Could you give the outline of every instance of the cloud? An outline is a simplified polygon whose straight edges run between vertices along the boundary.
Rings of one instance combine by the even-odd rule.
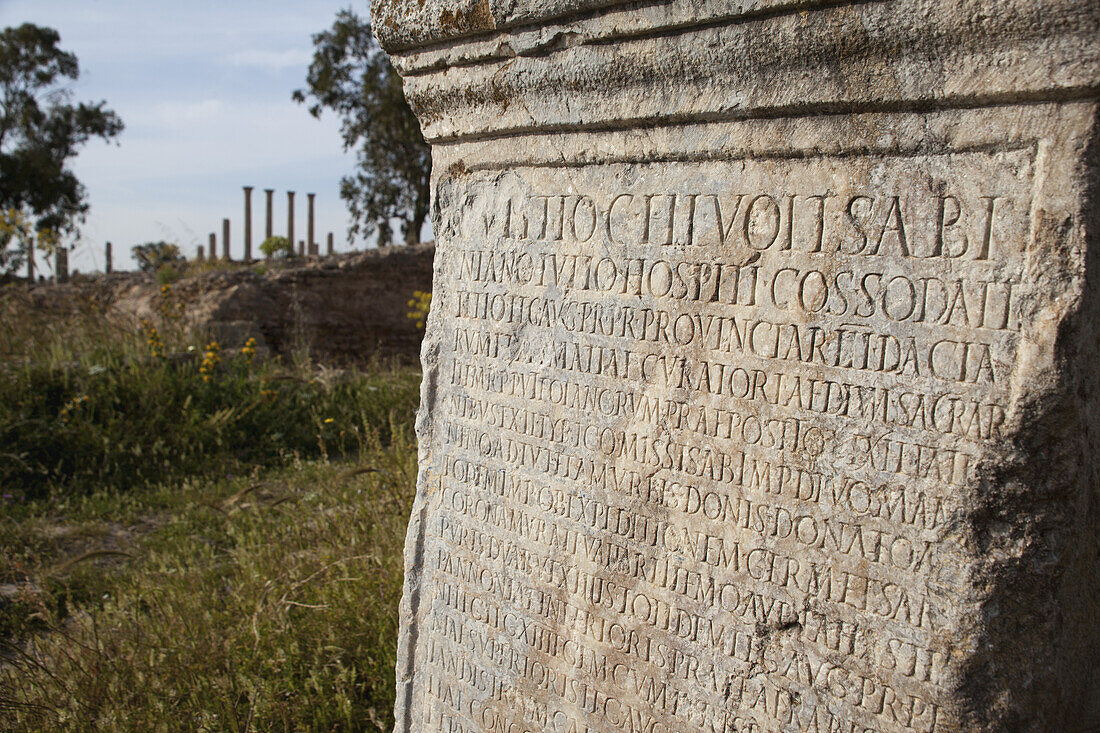
[[[300,48],[281,51],[273,51],[254,49],[235,52],[227,57],[227,62],[234,66],[256,68],[272,71],[279,71],[290,68],[306,67],[312,58],[312,51]]]

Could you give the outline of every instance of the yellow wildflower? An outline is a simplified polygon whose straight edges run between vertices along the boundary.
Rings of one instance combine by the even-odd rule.
[[[257,343],[255,337],[250,337],[246,342],[241,350],[242,355],[244,355],[251,364],[257,352]]]
[[[62,421],[67,423],[72,413],[76,410],[89,399],[87,395],[80,395],[68,401],[62,408],[59,414],[59,416]]]
[[[156,358],[163,358],[165,354],[165,346],[163,340],[155,326],[148,319],[143,319],[141,323],[142,328],[145,333],[147,344],[152,354]]]
[[[219,344],[215,341],[211,341],[206,347],[200,369],[203,381],[208,383],[212,380],[214,372],[221,361]]]
[[[170,284],[166,283],[161,286],[160,291],[160,299],[155,306],[161,317],[170,322],[179,320],[183,317],[184,307],[183,302],[177,299],[174,295]]]
[[[413,298],[407,302],[411,310],[407,313],[407,317],[415,322],[417,329],[423,329],[430,308],[432,293],[418,290],[413,292]]]

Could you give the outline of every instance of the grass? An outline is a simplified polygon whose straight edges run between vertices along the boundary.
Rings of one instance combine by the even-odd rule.
[[[178,308],[167,285],[160,301],[161,319],[125,331],[91,302],[79,304],[73,312],[45,317],[12,297],[0,309],[0,445],[0,484],[13,500],[40,499],[51,493],[129,488],[191,475],[215,475],[243,467],[284,465],[293,457],[317,457],[327,453],[344,454],[361,446],[367,429],[388,431],[390,412],[409,412],[417,397],[417,372],[376,367],[366,372],[327,372],[299,359],[294,368],[252,358],[246,353],[230,353],[203,338],[188,339],[178,322]]]
[[[83,596],[64,613],[54,600],[39,607],[50,631],[8,651],[13,654],[0,673],[0,719],[7,717],[11,730],[137,731],[154,730],[389,730],[393,697],[397,602],[400,594],[401,550],[415,470],[415,452],[403,436],[393,446],[370,453],[368,470],[356,474],[332,463],[316,462],[262,476],[185,487],[172,501],[178,506],[157,516],[164,524],[125,550],[131,555],[122,572],[106,573],[105,557],[54,570],[58,583]]]
[[[391,727],[398,600],[402,581],[402,548],[417,467],[412,425],[419,374],[415,369],[379,366],[336,373],[299,361],[286,366],[224,351],[210,368],[204,368],[205,339],[191,342],[173,320],[170,288],[156,323],[159,348],[136,326],[119,326],[90,303],[62,313],[41,314],[19,301],[0,301],[0,483],[0,730],[144,731],[387,730]]]

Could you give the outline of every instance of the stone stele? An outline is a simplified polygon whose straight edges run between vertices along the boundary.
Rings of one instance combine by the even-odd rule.
[[[376,0],[373,22],[433,148],[434,299],[424,344],[418,491],[408,535],[397,674],[397,731],[515,733],[755,731],[1058,731],[1091,729],[1098,716],[1098,363],[1100,4],[1093,0],[641,0]]]

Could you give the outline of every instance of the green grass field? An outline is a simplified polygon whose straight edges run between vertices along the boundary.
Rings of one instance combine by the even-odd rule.
[[[404,533],[414,490],[416,458],[412,426],[420,375],[416,368],[381,365],[335,372],[305,359],[262,360],[245,349],[233,352],[183,333],[169,287],[157,318],[128,327],[106,318],[94,303],[43,316],[14,294],[0,297],[0,695],[0,730],[149,731],[390,730]]]

